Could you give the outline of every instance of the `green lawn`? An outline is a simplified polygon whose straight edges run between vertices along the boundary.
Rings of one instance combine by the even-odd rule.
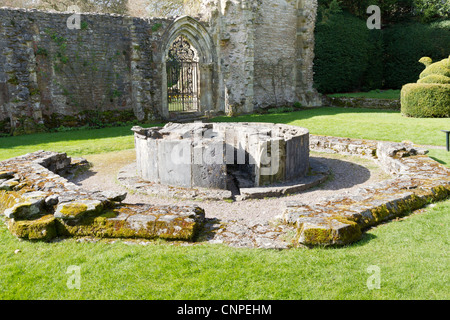
[[[308,128],[312,134],[363,139],[390,141],[400,142],[405,141],[411,141],[419,145],[445,146],[446,140],[445,134],[441,130],[445,129],[450,131],[450,119],[446,118],[412,118],[404,117],[397,111],[376,110],[353,108],[349,109],[345,108],[326,107],[286,113],[270,114],[266,114],[260,115],[256,114],[233,117],[219,117],[212,121],[225,122],[233,121],[240,122],[269,122],[289,124]],[[430,149],[430,156],[443,164],[450,164],[450,154],[444,150],[440,150]]]
[[[386,99],[393,100],[400,99],[400,90],[395,90],[389,89],[391,90],[374,90],[367,92],[363,92],[343,93],[331,94],[327,96],[334,97],[348,97],[363,98],[382,99]]]
[[[0,299],[450,299],[448,250],[449,246],[448,228],[450,217],[450,200],[410,215],[404,219],[387,223],[368,231],[361,241],[351,246],[337,249],[294,249],[282,251],[243,249],[235,249],[220,245],[179,246],[169,243],[160,242],[147,246],[128,244],[121,241],[110,244],[100,241],[96,243],[81,243],[71,240],[54,243],[19,241],[9,233],[0,216]],[[242,116],[237,118],[219,118],[214,121],[256,121],[286,123],[307,127],[314,134],[397,141],[410,140],[420,144],[445,145],[445,136],[439,130],[449,126],[449,119],[415,119],[403,118],[397,112],[334,108],[321,108],[284,114]],[[68,152],[71,157],[133,148],[133,137],[128,127],[11,137],[0,139],[0,160],[41,149]],[[369,290],[366,284],[371,274],[366,271],[372,264],[380,268],[381,288]],[[81,283],[80,289],[69,289],[67,283],[71,275],[66,273],[70,266],[80,266]],[[449,166],[450,160],[447,152],[439,150],[431,155]]]
[[[126,126],[122,127],[114,127],[98,129],[88,129],[63,132],[45,133],[18,136],[14,137],[0,138],[0,160],[3,160],[20,155],[40,150],[48,150],[58,152],[65,152],[74,157],[83,155],[104,153],[125,150],[134,148],[133,132],[131,130],[131,126]],[[154,126],[162,124],[148,124],[144,126]]]
[[[259,115],[255,114],[236,117],[218,117],[212,121],[267,122],[282,123],[306,127],[314,134],[366,139],[396,141],[400,142],[405,140],[424,145],[445,146],[445,134],[439,130],[450,128],[450,122],[449,118],[433,119],[406,118],[396,111],[338,108],[326,107],[286,113]],[[94,154],[129,149],[134,147],[133,136],[129,126],[124,127],[37,134],[16,137],[0,138],[0,160],[34,151],[43,149],[67,153],[72,156],[78,156],[88,154]],[[445,152],[437,152],[436,157],[442,157],[443,162],[450,163],[450,161]]]
[[[220,245],[175,246],[164,244],[145,246],[126,244],[120,241],[113,244],[98,243],[78,243],[73,240],[50,244],[19,241],[10,234],[2,224],[0,231],[0,299],[450,299],[448,249],[449,249],[448,226],[450,222],[450,202],[448,201],[402,220],[381,225],[365,234],[361,241],[351,246],[338,249],[294,249],[282,251],[247,249],[235,249]],[[366,270],[373,265],[380,267],[381,289],[368,290],[367,280],[371,275]],[[78,266],[80,270],[80,289],[69,289],[67,283],[71,275],[66,273],[70,266]]]

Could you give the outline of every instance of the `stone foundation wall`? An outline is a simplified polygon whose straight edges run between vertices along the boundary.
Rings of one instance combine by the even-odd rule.
[[[359,189],[357,194],[350,198],[344,193],[329,197],[315,203],[287,202],[281,217],[282,222],[297,226],[297,243],[310,246],[318,245],[322,246],[345,245],[358,241],[362,236],[362,232],[368,228],[393,218],[408,214],[432,202],[445,200],[450,197],[450,170],[426,156],[427,151],[416,147],[411,144],[371,141],[319,136],[311,136],[311,150],[334,153],[358,155],[374,159],[387,173],[394,175],[394,178],[367,186]]]
[[[326,105],[338,107],[359,108],[377,109],[388,110],[400,110],[401,108],[400,100],[386,99],[357,98],[353,97],[335,97],[323,96],[323,104]]]
[[[107,191],[87,191],[65,179],[59,174],[66,174],[80,166],[80,160],[72,159],[65,154],[40,151],[0,162],[0,213],[6,215],[6,223],[11,233],[20,238],[31,240],[51,240],[57,237],[76,237],[129,238],[179,240],[190,241],[194,240],[204,220],[204,212],[201,208],[194,206],[167,206],[133,205],[122,204],[127,194]]]

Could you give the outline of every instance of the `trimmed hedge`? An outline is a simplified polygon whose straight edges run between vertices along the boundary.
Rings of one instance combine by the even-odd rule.
[[[344,12],[332,15],[329,19],[317,23],[315,31],[315,47],[314,74],[315,86],[319,92],[323,93],[346,92],[357,90],[367,90],[381,88],[383,75],[383,44],[382,33],[377,30],[369,30],[366,25],[366,21]]]
[[[367,91],[384,88],[393,89],[400,89],[403,85],[416,81],[423,70],[423,66],[419,61],[420,57],[429,56],[436,60],[447,58],[450,51],[450,20],[443,21],[427,24],[416,22],[401,23],[390,26],[382,30],[369,30],[366,25],[366,21],[345,12],[333,14],[325,21],[318,20],[315,31],[315,44],[314,76],[315,86],[319,92],[324,93]]]
[[[431,83],[450,84],[450,77],[448,77],[441,75],[436,74],[432,74],[430,75],[425,77],[418,80],[417,83]]]
[[[414,117],[450,117],[450,84],[439,84],[417,83],[411,83],[404,86],[401,91],[401,111],[403,115]]]
[[[442,60],[434,63],[433,64],[431,59],[431,64],[426,63],[426,67],[425,70],[419,75],[420,79],[426,78],[427,77],[431,75],[440,75],[446,77],[450,77],[450,59],[444,59]]]
[[[384,30],[385,55],[384,60],[384,88],[397,89],[408,83],[416,82],[420,74],[423,70],[423,66],[418,60],[425,56],[432,57],[436,61],[447,58],[450,51],[450,20],[430,24],[414,23],[404,23],[395,25]]]

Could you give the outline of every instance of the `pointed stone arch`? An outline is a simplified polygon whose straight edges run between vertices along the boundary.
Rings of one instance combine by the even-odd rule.
[[[176,19],[168,28],[165,32],[162,38],[161,56],[162,72],[162,114],[164,118],[169,118],[169,112],[167,96],[167,80],[166,63],[169,49],[171,45],[179,36],[183,36],[197,51],[199,62],[200,82],[199,113],[204,114],[209,111],[215,110],[216,102],[216,98],[215,89],[213,85],[215,74],[215,66],[217,63],[212,39],[205,27],[199,22],[193,18],[188,16],[184,16]]]

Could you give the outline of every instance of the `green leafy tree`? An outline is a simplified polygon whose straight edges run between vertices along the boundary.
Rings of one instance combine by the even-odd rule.
[[[419,17],[422,22],[431,22],[431,21],[443,18],[446,19],[450,19],[450,0],[414,0],[415,15]]]
[[[389,24],[410,19],[420,20],[422,22],[429,22],[441,19],[450,19],[450,0],[338,0],[319,0],[319,11],[330,14],[330,10],[335,7],[337,1],[340,7],[351,14],[363,19],[367,18],[366,10],[371,5],[377,5],[380,7],[382,14],[382,19],[384,24]]]

